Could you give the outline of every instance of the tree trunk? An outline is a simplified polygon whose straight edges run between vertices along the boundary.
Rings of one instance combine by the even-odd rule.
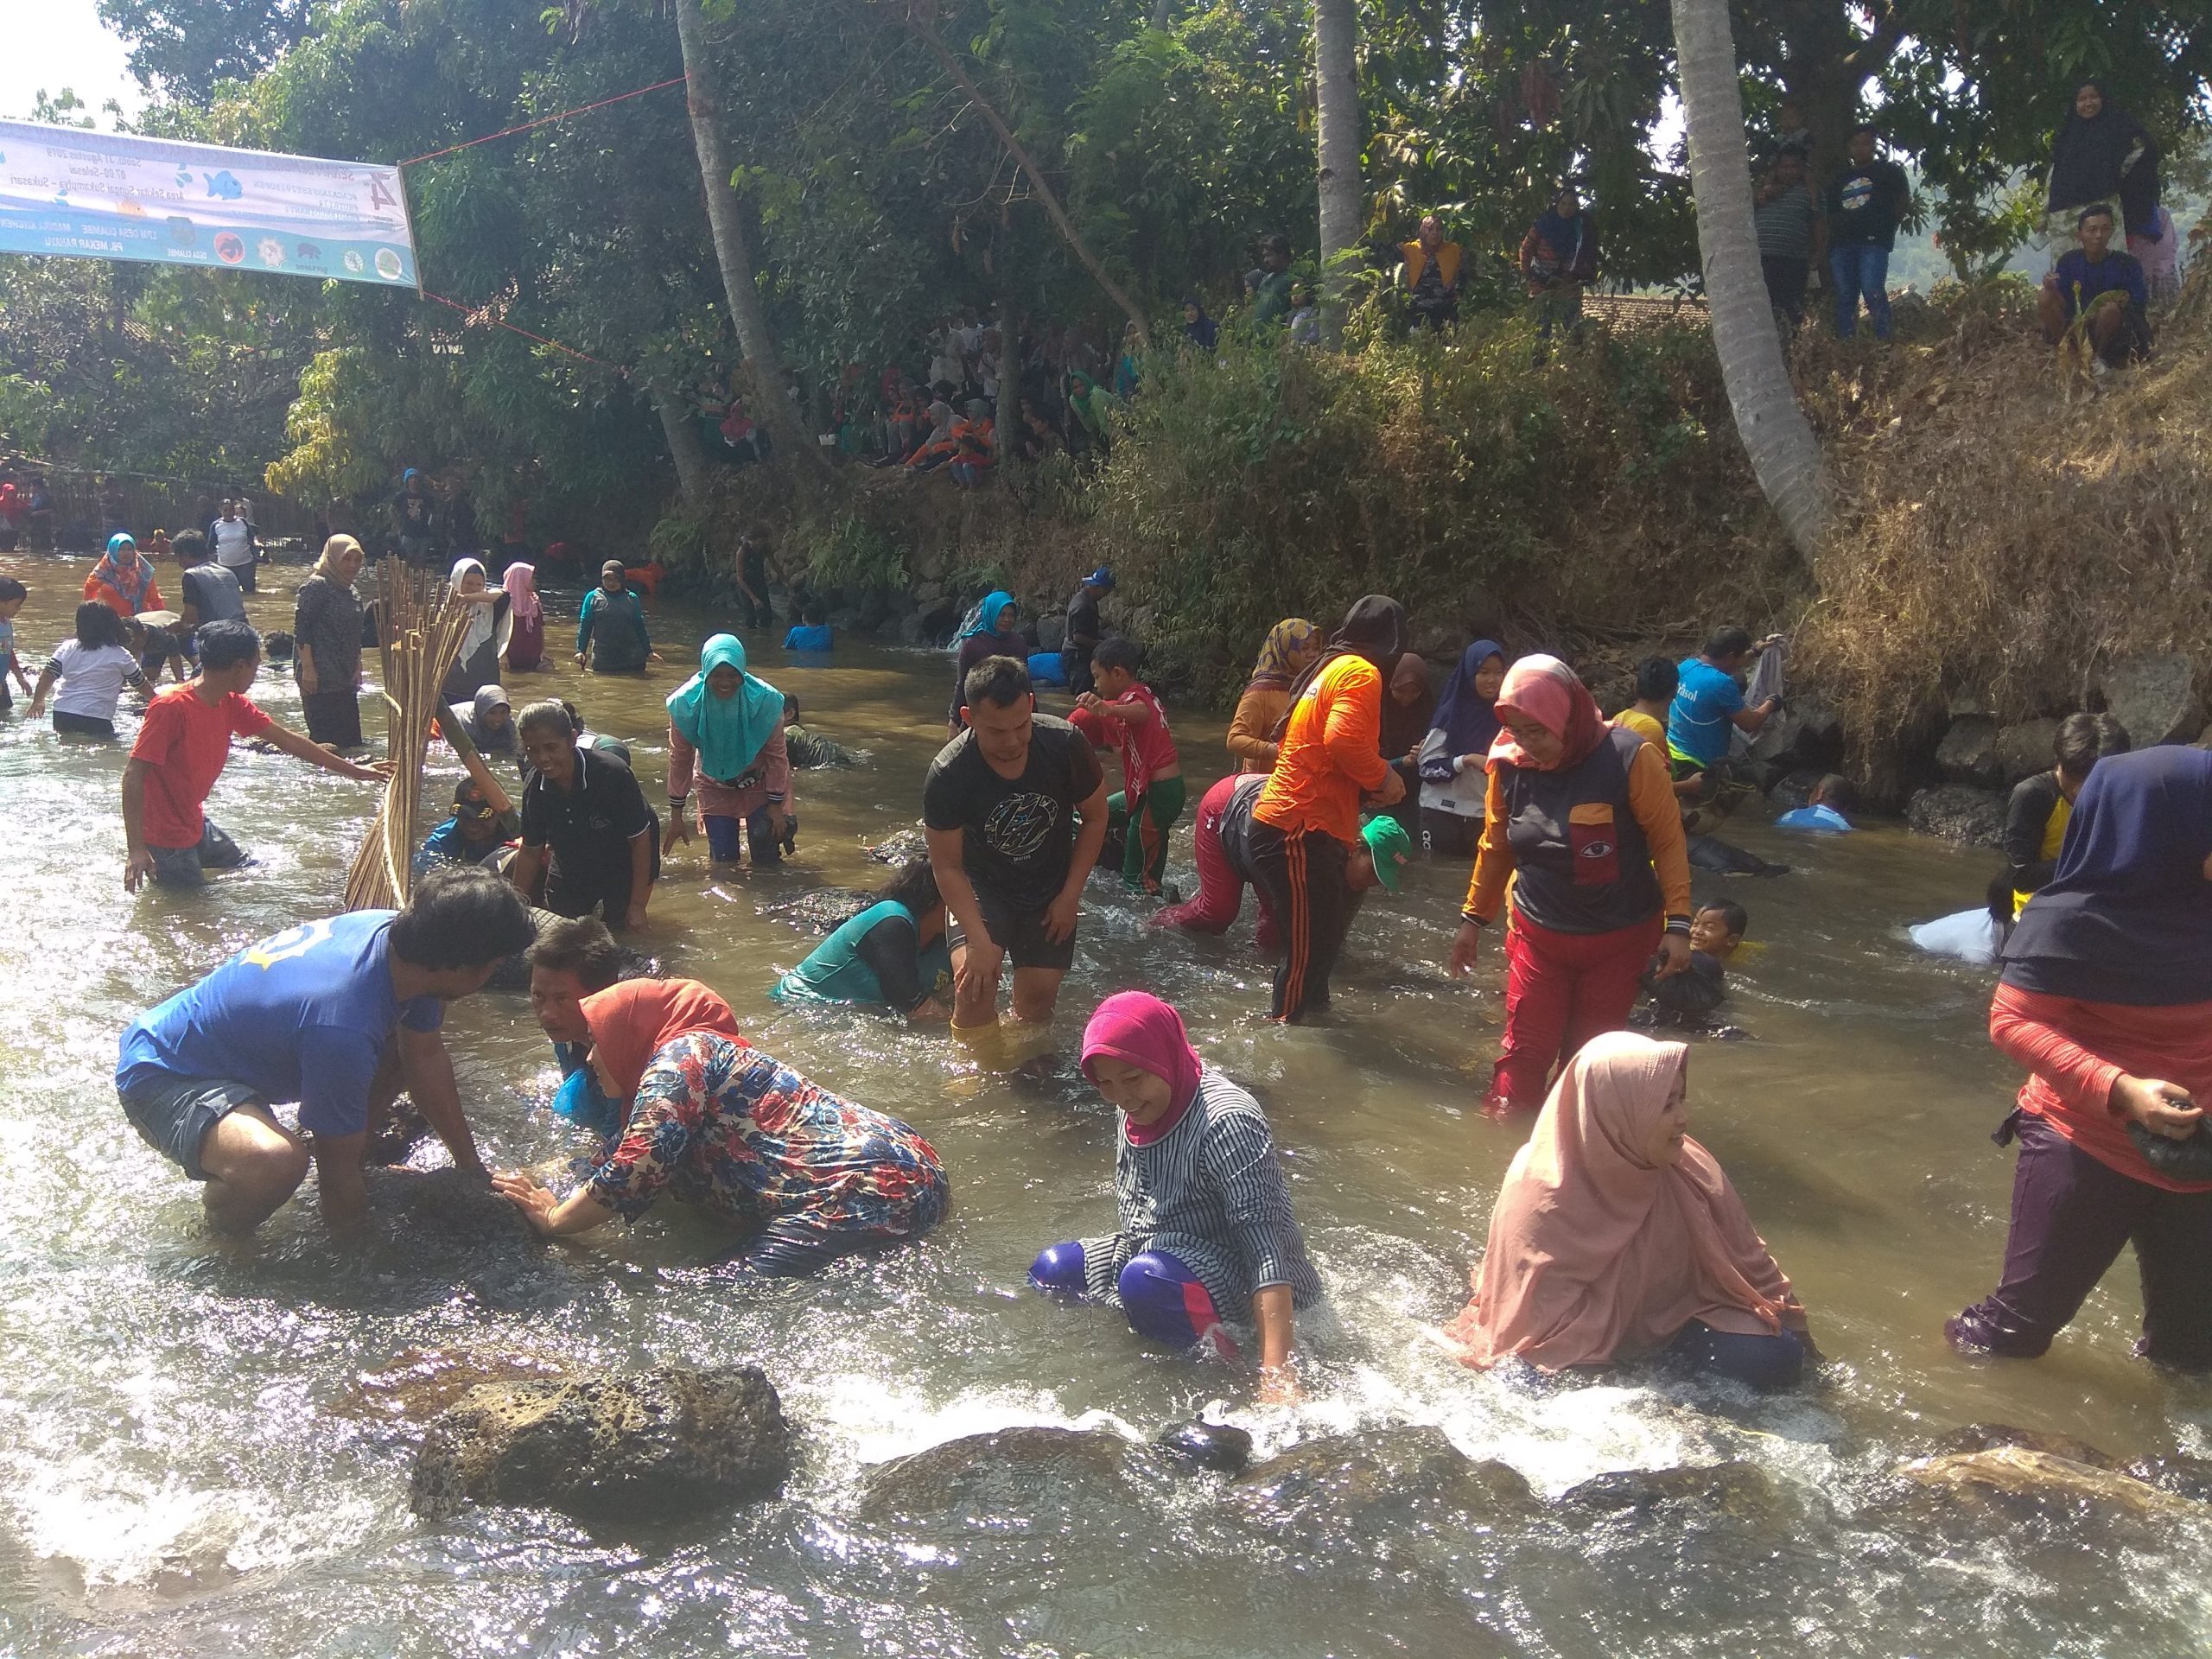
[[[709,461],[694,419],[680,400],[658,384],[649,387],[650,396],[660,421],[678,481],[680,494],[686,507],[696,511],[703,507],[706,499],[706,481]]]
[[[1810,556],[1822,539],[1830,511],[1827,481],[1816,438],[1796,399],[1763,276],[1754,227],[1739,79],[1726,0],[1672,0],[1680,84],[1687,130],[1699,238],[1712,330],[1733,415],[1758,483],[1801,555]]]
[[[918,7],[907,10],[906,22],[985,119],[1028,178],[1049,218],[1087,271],[1116,305],[1137,326],[1141,338],[1148,332],[1143,314],[1105,270],[1075,228],[1040,169]]]
[[[1322,325],[1325,340],[1333,347],[1339,340],[1345,309],[1349,275],[1345,256],[1358,245],[1363,220],[1363,199],[1360,161],[1363,143],[1356,69],[1357,31],[1357,0],[1313,0],[1318,121],[1318,176]]]
[[[761,307],[737,197],[730,181],[734,172],[721,126],[716,79],[699,0],[674,0],[679,41],[687,78],[687,107],[704,188],[709,226],[732,319],[751,378],[750,410],[772,435],[776,458],[798,465],[821,462],[812,435],[804,432],[782,383],[780,358]]]

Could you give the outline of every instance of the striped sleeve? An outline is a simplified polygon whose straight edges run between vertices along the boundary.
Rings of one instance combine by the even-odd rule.
[[[1302,1290],[1313,1276],[1266,1120],[1255,1108],[1232,1109],[1217,1115],[1209,1125],[1202,1155],[1207,1173],[1219,1192],[1230,1224],[1233,1242],[1254,1290],[1281,1284]]]

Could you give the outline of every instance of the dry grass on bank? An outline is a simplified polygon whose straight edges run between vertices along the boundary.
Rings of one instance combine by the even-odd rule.
[[[1840,492],[1837,531],[1813,569],[1818,594],[1800,630],[1796,668],[1832,694],[1844,715],[1856,766],[1878,791],[1894,791],[1933,747],[1955,696],[1971,696],[2005,720],[2063,712],[2093,702],[2101,673],[2127,655],[2212,645],[2212,273],[2202,269],[2163,326],[2154,363],[2107,377],[2093,398],[2070,403],[2056,360],[2035,328],[2031,296],[2001,291],[1963,299],[1929,317],[1923,343],[1808,343],[1800,383],[1831,459]]]

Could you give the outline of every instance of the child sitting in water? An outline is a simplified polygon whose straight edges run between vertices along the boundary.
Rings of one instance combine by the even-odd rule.
[[[1650,999],[1646,1018],[1637,1023],[1695,1030],[1715,1029],[1710,1017],[1727,996],[1724,965],[1740,946],[1749,923],[1744,906],[1728,900],[1699,907],[1693,918],[1690,938],[1692,952],[1689,970],[1668,979],[1656,979],[1655,968],[1645,972],[1642,986]]]
[[[815,768],[830,766],[849,766],[856,764],[857,756],[842,746],[800,724],[800,707],[798,698],[788,693],[784,696],[783,733],[790,765],[796,768]]]
[[[1160,893],[1171,828],[1179,816],[1186,798],[1179,753],[1170,733],[1165,710],[1155,693],[1136,676],[1142,652],[1135,640],[1119,637],[1103,641],[1094,651],[1091,665],[1096,690],[1077,696],[1077,709],[1091,720],[1076,722],[1098,747],[1118,746],[1124,789],[1109,798],[1109,843],[1120,832],[1123,836],[1122,880],[1133,889],[1154,894]]]
[[[823,652],[832,651],[834,645],[834,633],[817,604],[809,603],[802,608],[800,623],[788,629],[783,643],[784,650]]]
[[[1830,773],[1822,777],[1809,792],[1806,804],[1778,817],[1775,823],[1776,829],[1824,833],[1849,833],[1854,827],[1845,815],[1853,798],[1849,782],[1839,774]]]
[[[1184,1350],[1204,1349],[1233,1361],[1238,1355],[1221,1321],[1248,1307],[1256,1332],[1262,1402],[1289,1402],[1298,1392],[1292,1371],[1294,1314],[1319,1300],[1321,1286],[1308,1260],[1264,1115],[1251,1095],[1204,1063],[1174,1008],[1145,992],[1111,995],[1098,1006],[1084,1031],[1081,1064],[1087,1077],[1118,1110],[1115,1175],[1119,1230],[1110,1235],[1056,1244],[1041,1252],[1030,1268],[1031,1283],[1048,1293],[1116,1304],[1137,1333]]]

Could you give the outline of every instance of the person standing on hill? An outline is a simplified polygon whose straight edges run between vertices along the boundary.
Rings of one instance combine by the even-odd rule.
[[[1413,327],[1440,331],[1457,322],[1461,280],[1462,247],[1457,241],[1446,238],[1439,217],[1429,213],[1421,220],[1417,238],[1401,245],[1404,259],[1404,280]]]
[[[1821,225],[1818,207],[1806,181],[1807,153],[1793,146],[1782,149],[1768,168],[1755,194],[1754,216],[1764,277],[1772,308],[1791,334],[1803,323],[1807,284],[1813,261],[1821,256]]]
[[[1370,594],[1353,605],[1325,652],[1293,687],[1274,766],[1253,809],[1248,846],[1252,878],[1280,925],[1287,953],[1274,978],[1270,1017],[1293,1025],[1330,1006],[1329,980],[1351,918],[1354,896],[1345,872],[1361,836],[1360,804],[1365,793],[1386,809],[1402,798],[1405,785],[1381,753],[1383,671],[1405,653],[1408,627],[1404,607],[1389,596]]]
[[[1255,324],[1269,326],[1286,323],[1291,308],[1292,280],[1290,275],[1291,250],[1287,238],[1279,233],[1268,235],[1262,242],[1262,276],[1254,294],[1253,319]]]
[[[1529,298],[1531,318],[1537,325],[1538,342],[1532,361],[1542,365],[1555,329],[1579,338],[1582,326],[1584,290],[1598,277],[1599,252],[1598,234],[1575,190],[1570,186],[1559,189],[1547,211],[1533,223],[1519,250],[1518,263]]]
[[[1877,339],[1886,341],[1891,337],[1891,313],[1886,289],[1887,270],[1897,229],[1910,201],[1910,182],[1902,166],[1878,156],[1878,130],[1870,123],[1853,128],[1847,143],[1847,161],[1829,182],[1823,204],[1834,295],[1837,333],[1844,340],[1854,336],[1862,297]]]
[[[2088,79],[2078,86],[2070,111],[2053,141],[2044,237],[2056,260],[2071,244],[2082,209],[2096,205],[2118,206],[2124,214],[2129,237],[2155,233],[2160,199],[2159,149],[2155,139],[2138,118],[2109,102],[2101,81]]]

